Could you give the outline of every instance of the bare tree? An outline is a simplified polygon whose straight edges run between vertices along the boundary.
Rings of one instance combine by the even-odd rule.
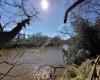
[[[64,16],[64,23],[66,23],[68,17],[68,14],[75,8],[77,7],[77,11],[74,12],[77,12],[77,14],[81,14],[81,13],[85,12],[84,14],[86,15],[87,13],[95,13],[96,15],[100,16],[100,1],[99,0],[76,0],[76,2],[73,3],[66,11],[65,13],[65,16]],[[82,12],[80,13],[80,12]],[[79,6],[79,7],[78,6]]]
[[[9,23],[13,23],[15,25],[16,23],[16,27],[9,32],[3,32],[5,31],[0,32],[0,37],[3,37],[1,38],[0,39],[0,49],[2,49],[2,48],[7,42],[15,37],[20,31],[21,29],[22,31],[22,28],[26,26],[27,23],[29,26],[30,19],[31,21],[33,17],[37,17],[38,11],[34,10],[36,9],[32,7],[31,11],[30,8],[28,12],[28,8],[24,6],[28,6],[26,5],[25,4],[25,0],[21,0],[19,3],[17,0],[11,0],[14,2],[9,2],[5,0],[1,0],[1,5],[2,3],[1,10],[4,9],[6,11],[5,9],[7,5],[7,8],[9,6],[10,7],[9,10],[10,8],[13,9],[14,7],[14,10],[18,10],[19,11],[15,11],[13,12],[15,13],[11,12],[11,16],[8,16],[10,20],[13,16],[14,20],[12,21],[7,22],[3,27],[1,23],[0,22],[0,27],[1,27],[5,28]],[[1,16],[2,18],[2,13]],[[18,18],[18,22],[17,20]],[[6,13],[7,15],[7,12]],[[21,18],[23,19],[20,19]]]
[[[64,23],[66,23],[68,16],[69,12],[71,12],[74,8],[86,0],[78,0],[74,3],[66,10],[64,19]]]
[[[1,29],[0,34],[0,49],[2,49],[6,43],[12,39],[21,31],[24,26],[25,28],[27,23],[29,25],[30,20],[32,20],[32,19],[37,17],[38,11],[33,7],[31,7],[31,11],[28,6],[30,4],[26,4],[26,0],[10,0],[12,1],[6,0],[0,0],[0,12],[1,12],[0,16],[0,20],[2,20],[0,23],[0,31]],[[22,54],[15,57],[14,58],[12,62],[6,61],[0,62],[0,66],[1,65],[5,64],[11,67],[5,72],[6,73],[0,72],[0,80],[1,80],[8,76],[13,77],[18,77],[22,75],[25,75],[25,73],[17,75],[13,75],[9,74],[15,67],[23,64],[32,64],[30,63],[20,63],[20,59],[23,57],[24,53],[22,53]],[[15,27],[10,31],[8,32],[3,30],[7,27],[13,28],[10,26],[15,25]]]

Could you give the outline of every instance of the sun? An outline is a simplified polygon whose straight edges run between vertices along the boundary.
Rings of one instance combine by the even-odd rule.
[[[48,9],[49,5],[47,0],[42,0],[42,3],[41,4],[43,9],[46,10]]]

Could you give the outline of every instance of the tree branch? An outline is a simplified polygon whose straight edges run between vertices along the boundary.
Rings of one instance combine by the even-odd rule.
[[[86,0],[78,0],[68,8],[65,13],[64,19],[64,23],[68,22],[67,21],[68,16],[69,12],[73,10],[74,8]]]

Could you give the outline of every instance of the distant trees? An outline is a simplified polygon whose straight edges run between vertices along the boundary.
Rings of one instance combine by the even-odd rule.
[[[39,47],[43,45],[49,38],[50,37],[40,34],[42,33],[37,33],[37,34],[32,36],[31,38],[33,39],[33,46],[35,47]]]
[[[61,40],[60,36],[56,35],[58,36],[53,37],[51,40],[51,41],[49,45],[52,46],[58,46],[63,44],[64,42],[64,40]]]
[[[65,40],[63,40],[58,36],[53,37],[51,38],[45,35],[40,34],[42,33],[36,33],[38,34],[28,35],[22,34],[18,34],[12,41],[8,42],[9,43],[5,46],[9,48],[12,47],[12,48],[17,47],[41,47],[45,42],[50,41],[44,46],[59,46],[65,43]],[[9,44],[9,45],[8,46],[8,44]]]

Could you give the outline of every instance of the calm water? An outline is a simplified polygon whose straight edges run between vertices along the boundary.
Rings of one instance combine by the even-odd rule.
[[[19,74],[23,75],[19,77],[9,77],[9,76],[2,80],[23,80],[21,79],[26,80],[33,80],[32,77],[32,71],[35,70],[33,69],[38,67],[36,66],[40,66],[45,64],[49,65],[58,66],[64,65],[63,55],[62,48],[60,47],[51,47],[47,48],[40,52],[42,53],[38,54],[33,51],[35,49],[18,49],[8,50],[4,50],[0,51],[0,53],[2,56],[0,58],[0,62],[3,61],[15,62],[17,59],[19,64],[21,63],[21,65],[18,65],[15,67],[13,69],[10,73],[12,76],[12,74],[15,75],[21,75]],[[4,72],[3,73],[7,71],[11,66],[6,65],[8,64],[3,64],[1,65],[0,66],[0,72]],[[19,57],[19,56],[21,56],[20,60]],[[27,76],[24,75],[28,74],[27,75]]]

